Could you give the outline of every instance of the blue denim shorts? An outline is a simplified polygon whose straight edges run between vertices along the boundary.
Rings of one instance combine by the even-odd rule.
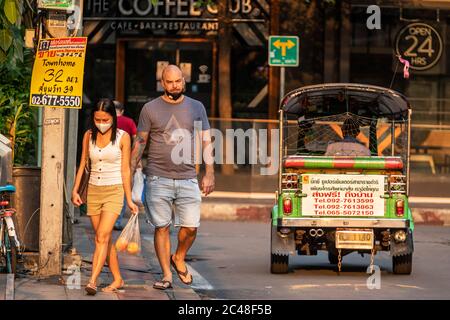
[[[175,213],[175,226],[190,227],[199,227],[200,221],[201,195],[197,179],[172,179],[156,176],[147,176],[145,199],[149,217],[151,222],[156,228],[165,227],[172,223],[172,213]]]

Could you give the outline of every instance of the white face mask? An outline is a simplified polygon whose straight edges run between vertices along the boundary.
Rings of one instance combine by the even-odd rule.
[[[109,123],[101,124],[95,123],[95,124],[99,131],[103,134],[109,130],[111,128],[112,124],[111,122]]]

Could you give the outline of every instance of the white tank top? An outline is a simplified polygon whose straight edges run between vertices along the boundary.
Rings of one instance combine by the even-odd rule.
[[[116,140],[113,145],[111,141],[105,148],[99,148],[93,143],[91,139],[89,141],[89,153],[91,166],[91,170],[89,184],[101,186],[122,184],[121,165],[122,152],[120,148],[120,141],[125,131],[117,128]]]

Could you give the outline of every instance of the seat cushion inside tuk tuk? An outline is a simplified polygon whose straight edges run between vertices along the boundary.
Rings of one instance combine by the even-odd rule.
[[[289,156],[284,159],[284,168],[322,169],[358,169],[375,170],[379,169],[384,170],[399,170],[403,169],[403,160],[399,157],[364,157],[330,156]]]

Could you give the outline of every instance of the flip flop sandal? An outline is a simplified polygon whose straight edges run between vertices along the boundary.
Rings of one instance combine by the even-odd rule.
[[[171,289],[172,287],[172,283],[170,281],[166,280],[161,280],[163,281],[157,281],[153,286],[154,289],[163,290]]]
[[[119,292],[120,289],[121,291],[124,287],[124,281],[122,280],[121,286],[117,287],[115,287],[111,285],[108,286],[102,289],[102,292],[109,293],[115,293]]]
[[[85,292],[86,291],[88,295],[95,295],[97,292],[97,286],[94,285],[90,283],[88,283],[85,288]]]
[[[191,285],[193,281],[193,277],[191,273],[190,275],[186,266],[186,271],[182,272],[178,269],[177,268],[175,263],[173,259],[173,255],[171,255],[170,260],[172,267],[174,268],[177,273],[179,278],[180,278],[181,282],[187,285]],[[181,276],[186,277],[188,276],[189,275],[191,276],[191,280],[189,281],[184,281],[181,277]]]

